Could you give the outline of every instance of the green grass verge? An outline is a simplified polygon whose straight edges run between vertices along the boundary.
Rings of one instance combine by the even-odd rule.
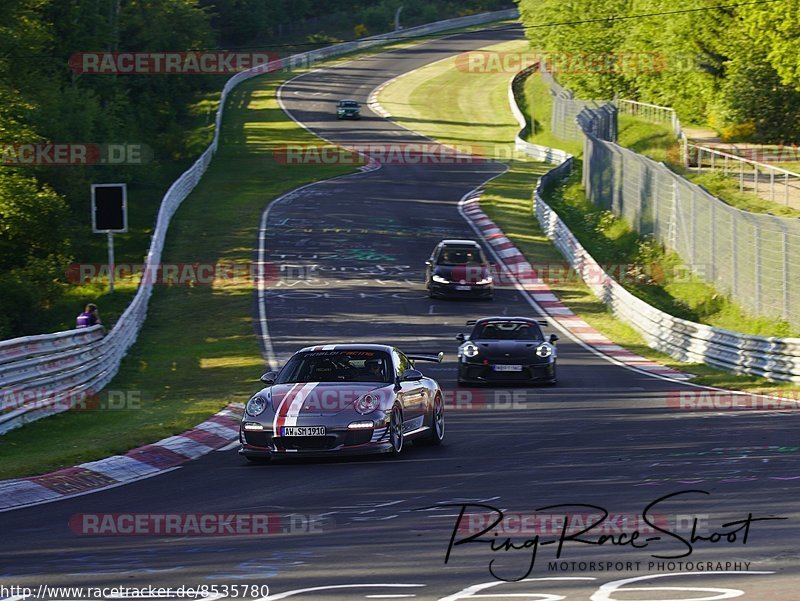
[[[556,137],[552,132],[551,125],[551,117],[553,105],[553,98],[549,92],[549,88],[538,73],[534,73],[524,81],[520,107],[527,117],[529,125],[526,141],[544,146],[565,150],[574,156],[581,156],[583,152],[582,142],[577,141],[566,141]]]
[[[453,62],[445,60],[416,71],[387,86],[378,99],[395,119],[410,128],[443,142],[481,145],[492,148],[513,138],[517,125],[507,104],[506,88],[510,74],[484,74],[480,77],[459,71]],[[532,212],[531,195],[537,178],[550,169],[549,165],[523,160],[509,161],[509,171],[486,185],[480,204],[492,220],[497,223],[532,264],[563,264],[564,259],[542,232]],[[597,300],[585,284],[564,278],[551,286],[562,301],[585,320],[614,341],[643,356],[696,375],[695,382],[732,389],[781,393],[798,387],[778,385],[762,378],[735,376],[704,365],[682,363],[649,348],[635,330],[614,317],[603,303]],[[537,134],[528,138],[535,143],[551,145],[579,154],[580,148],[550,138],[547,90],[538,76],[530,77],[525,87],[526,102],[530,104],[542,100],[546,104],[536,112]],[[621,248],[641,253],[652,249],[642,248],[621,223],[607,223],[610,238],[605,248],[617,263],[625,254],[612,243],[625,241]],[[481,124],[472,128],[450,129],[441,125],[449,123]],[[514,51],[513,44],[502,44],[484,50]],[[448,89],[449,102],[439,102],[440,89]],[[590,208],[580,205],[575,208],[575,215]]]

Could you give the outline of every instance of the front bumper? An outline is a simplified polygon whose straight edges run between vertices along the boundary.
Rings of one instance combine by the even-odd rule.
[[[493,295],[493,288],[492,284],[469,284],[449,283],[445,284],[431,281],[429,287],[432,296],[443,298],[491,298]],[[460,290],[456,287],[468,287],[468,290]]]
[[[343,113],[337,113],[337,118],[340,119],[353,119],[357,120],[361,118],[361,116],[359,112],[345,112]]]
[[[283,437],[273,435],[272,431],[245,431],[240,427],[240,455],[256,458],[287,457],[316,457],[336,455],[383,453],[391,451],[391,445],[389,441],[389,431],[387,427],[358,430],[352,430],[345,428],[327,428],[325,436]]]
[[[487,383],[556,383],[556,361],[538,363],[523,364],[522,370],[517,372],[492,370],[492,364],[474,363],[459,363],[459,382],[464,383],[482,384]]]

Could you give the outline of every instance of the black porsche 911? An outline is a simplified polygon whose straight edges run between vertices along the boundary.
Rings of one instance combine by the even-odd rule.
[[[557,354],[555,343],[559,338],[554,334],[546,338],[540,328],[547,323],[524,317],[490,317],[466,322],[474,326],[470,335],[458,334],[457,339],[462,343],[458,350],[458,381],[459,385],[498,383],[544,383],[555,384],[557,380],[556,368]]]
[[[252,461],[265,461],[275,457],[321,456],[372,453],[400,454],[406,441],[418,441],[434,445],[440,444],[444,435],[444,409],[443,394],[438,384],[415,369],[414,361],[441,362],[443,355],[407,354],[394,347],[376,344],[333,344],[303,348],[293,355],[280,371],[266,373],[260,379],[266,386],[248,401],[240,426],[240,454]]]

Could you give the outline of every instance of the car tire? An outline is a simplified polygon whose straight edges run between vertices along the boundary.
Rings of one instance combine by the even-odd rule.
[[[389,430],[389,441],[391,445],[391,453],[394,457],[399,456],[402,451],[404,444],[403,431],[403,423],[402,410],[399,405],[394,405],[391,412]]]
[[[419,441],[425,444],[435,446],[442,444],[445,432],[444,415],[444,404],[441,395],[437,394],[434,400],[434,404],[431,416],[431,432],[429,436]]]

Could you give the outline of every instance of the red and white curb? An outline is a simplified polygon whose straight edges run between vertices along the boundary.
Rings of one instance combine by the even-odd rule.
[[[481,192],[477,191],[461,200],[461,211],[473,224],[501,261],[506,271],[514,276],[524,290],[548,316],[585,345],[615,362],[647,373],[677,380],[691,380],[693,376],[660,364],[636,354],[614,343],[579,317],[570,309],[564,305],[526,260],[524,256],[506,236],[503,232],[482,210],[479,203]]]
[[[182,464],[225,446],[238,437],[239,423],[243,409],[242,404],[232,404],[196,427],[181,434],[166,438],[158,442],[134,449],[123,455],[117,455],[100,460],[58,470],[47,474],[19,479],[0,481],[0,512],[21,507],[40,504],[110,488],[160,474],[174,469]]]

